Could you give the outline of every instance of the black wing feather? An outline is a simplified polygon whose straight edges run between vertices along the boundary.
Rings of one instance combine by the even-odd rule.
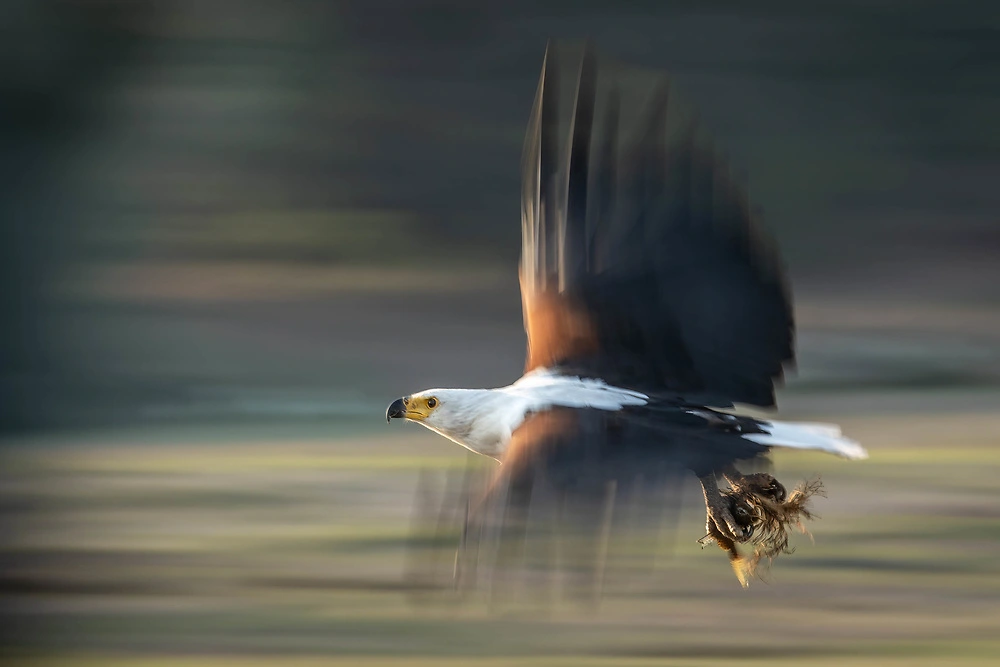
[[[578,71],[572,112],[565,123],[559,111],[561,68],[549,47],[525,143],[521,279],[529,341],[528,369],[553,364],[624,386],[682,395],[690,400],[721,406],[744,403],[765,407],[774,406],[774,384],[793,360],[793,320],[789,292],[782,264],[772,242],[756,227],[745,197],[729,176],[728,169],[690,126],[671,139],[667,82],[660,76],[647,103],[626,108],[620,91],[632,77],[623,76],[624,69],[599,68],[591,48],[585,48]],[[586,322],[586,335],[568,336],[565,327],[529,326],[536,315],[545,322],[564,321],[548,312],[554,309],[574,313],[573,323]],[[624,133],[625,111],[636,130]],[[628,137],[623,147],[617,138]]]

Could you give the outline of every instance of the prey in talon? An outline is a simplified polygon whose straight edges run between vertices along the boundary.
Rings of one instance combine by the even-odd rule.
[[[800,532],[809,534],[802,521],[815,518],[808,501],[815,495],[824,495],[819,479],[798,485],[789,496],[783,485],[766,472],[743,476],[730,466],[723,475],[730,487],[720,491],[715,483],[714,474],[701,480],[706,496],[707,517],[706,522],[706,535],[698,541],[703,547],[715,542],[729,557],[730,562],[741,584],[746,588],[751,577],[759,574],[758,569],[762,561],[770,562],[780,554],[793,552],[788,545],[789,530],[795,528]],[[745,556],[739,549],[739,544],[749,544],[751,550]]]

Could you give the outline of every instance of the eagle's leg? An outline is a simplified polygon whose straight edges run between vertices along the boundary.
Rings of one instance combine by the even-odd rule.
[[[750,538],[753,531],[751,526],[742,526],[735,520],[730,509],[729,504],[719,489],[715,474],[711,473],[699,478],[702,486],[705,499],[707,516],[706,521],[707,538],[719,534],[735,542],[743,542]]]

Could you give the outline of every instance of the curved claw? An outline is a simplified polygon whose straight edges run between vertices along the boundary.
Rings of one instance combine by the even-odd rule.
[[[783,503],[787,498],[787,493],[785,488],[778,480],[768,473],[756,473],[745,476],[739,476],[732,479],[727,477],[731,484],[737,487],[746,489],[771,500],[777,503]]]
[[[744,542],[750,539],[753,533],[753,525],[741,525],[727,506],[725,497],[720,494],[717,502],[706,502],[707,517],[705,525],[710,535],[713,527],[725,537],[736,542]]]
[[[755,531],[753,525],[748,525],[746,526],[739,526],[740,530],[742,531],[738,541],[745,542],[751,539]]]
[[[772,481],[768,488],[768,492],[776,502],[783,503],[787,498],[786,488],[775,479],[772,479]]]
[[[707,516],[706,525],[709,535],[713,535],[713,527],[722,537],[735,542],[744,542],[749,539],[753,531],[749,525],[752,521],[745,519],[741,521],[734,517],[733,510],[740,511],[740,506],[733,506],[729,498],[719,490],[714,474],[700,477],[703,489]]]

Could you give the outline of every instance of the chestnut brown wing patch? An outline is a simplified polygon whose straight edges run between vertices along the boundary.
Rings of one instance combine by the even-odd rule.
[[[537,368],[553,367],[572,359],[593,357],[599,353],[599,340],[590,314],[583,305],[575,304],[566,294],[560,294],[554,290],[538,291],[522,285],[522,302],[528,345],[526,359],[525,374]]]

